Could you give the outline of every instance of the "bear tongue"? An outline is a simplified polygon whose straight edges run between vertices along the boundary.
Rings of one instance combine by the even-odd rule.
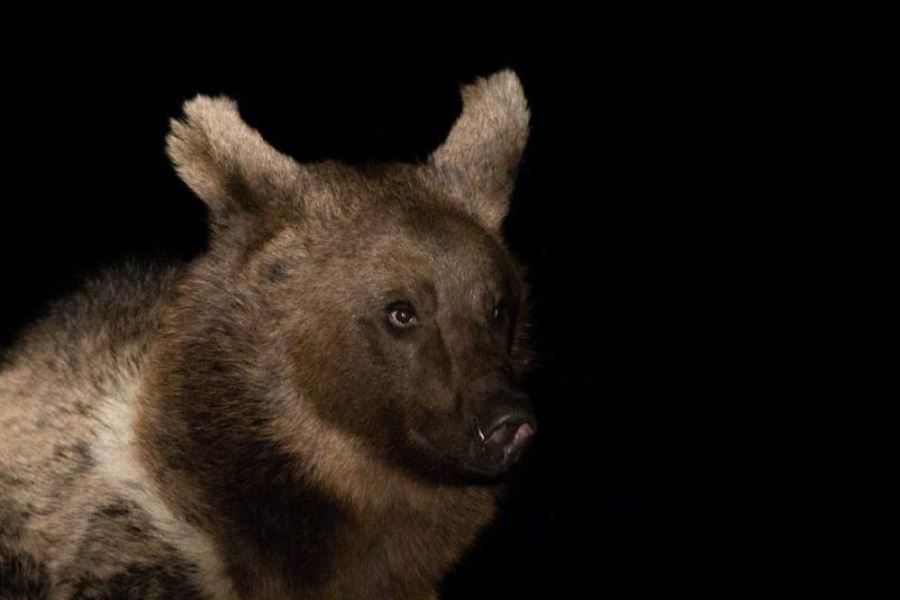
[[[534,434],[534,428],[528,423],[521,424],[505,424],[495,429],[485,441],[485,445],[496,447],[503,447],[504,453],[507,457],[516,453],[525,446]]]

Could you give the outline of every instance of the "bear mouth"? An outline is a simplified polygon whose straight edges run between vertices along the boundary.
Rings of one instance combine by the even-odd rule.
[[[416,454],[422,459],[428,457],[424,462],[416,461],[433,477],[466,483],[482,482],[490,483],[500,479],[517,464],[537,432],[537,425],[530,411],[521,411],[496,419],[491,427],[486,427],[477,418],[472,421],[466,434],[457,430],[456,434],[448,437],[430,435],[412,428],[407,433]]]
[[[481,444],[486,451],[494,451],[500,448],[504,461],[515,461],[529,443],[536,432],[534,422],[506,422],[500,424],[485,434],[481,428],[477,427],[477,435]]]
[[[516,463],[536,433],[536,425],[533,419],[527,418],[523,419],[513,419],[496,424],[493,428],[485,432],[482,427],[476,425],[476,433],[482,457],[502,470],[506,469]]]

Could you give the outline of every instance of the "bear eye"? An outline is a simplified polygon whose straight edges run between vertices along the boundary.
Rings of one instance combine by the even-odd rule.
[[[388,319],[391,325],[400,328],[408,328],[414,325],[417,321],[417,316],[415,310],[412,305],[406,302],[397,302],[387,306]]]

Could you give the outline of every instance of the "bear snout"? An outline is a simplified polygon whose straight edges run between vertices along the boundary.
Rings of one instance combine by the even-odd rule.
[[[519,458],[537,431],[537,425],[530,401],[525,395],[516,393],[492,398],[476,420],[476,438],[482,455],[496,470],[501,471],[513,465]]]

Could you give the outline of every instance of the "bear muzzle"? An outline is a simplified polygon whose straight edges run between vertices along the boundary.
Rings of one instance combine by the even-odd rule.
[[[512,394],[501,399],[494,398],[476,419],[475,433],[478,452],[482,463],[487,470],[500,474],[516,463],[536,433],[537,429],[536,420],[527,397],[522,394]]]

